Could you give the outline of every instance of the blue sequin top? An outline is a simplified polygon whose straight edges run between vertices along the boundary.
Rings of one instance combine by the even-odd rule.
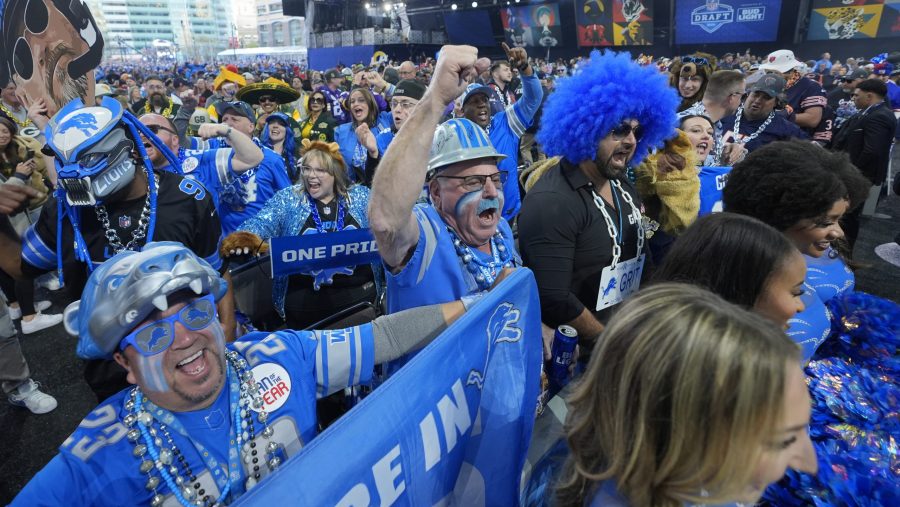
[[[302,185],[295,185],[279,191],[269,200],[257,215],[244,222],[238,229],[254,233],[264,240],[274,237],[299,235],[310,214],[311,210]],[[369,198],[369,188],[357,185],[349,188],[347,199],[350,215],[364,228],[368,227],[367,211]],[[284,304],[288,286],[288,276],[278,276],[273,279],[273,303],[280,316],[284,318]],[[382,292],[384,277],[382,263],[371,263],[378,294]]]

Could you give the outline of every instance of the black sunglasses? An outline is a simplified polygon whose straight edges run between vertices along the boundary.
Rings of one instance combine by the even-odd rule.
[[[702,57],[684,56],[686,57],[682,57],[682,63],[693,63],[699,65],[709,65],[709,61],[706,58]]]
[[[310,100],[311,103],[325,103],[325,99],[321,97],[312,97]]]
[[[49,22],[49,12],[43,0],[28,0],[25,7],[24,18],[25,29],[35,35],[41,34],[47,29]],[[18,74],[21,78],[26,80],[31,78],[33,71],[33,63],[30,46],[24,37],[20,35],[13,45],[13,53],[11,63],[14,73]]]
[[[632,126],[630,123],[623,123],[612,129],[610,133],[618,140],[622,140],[630,134],[633,134],[636,141],[640,141],[643,135],[643,129],[641,125]]]
[[[273,102],[273,103],[277,102],[275,98],[271,96],[262,96],[258,99],[260,103],[269,102]]]
[[[174,135],[177,135],[177,133],[171,129],[167,127],[159,125],[146,125],[147,129],[151,131],[153,133],[157,135],[158,135],[161,130],[164,131],[168,132]]]

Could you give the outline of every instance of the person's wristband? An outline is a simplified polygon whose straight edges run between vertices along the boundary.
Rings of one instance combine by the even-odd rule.
[[[18,178],[23,181],[27,181],[29,177],[30,176],[19,172],[15,172],[13,176],[16,178]]]

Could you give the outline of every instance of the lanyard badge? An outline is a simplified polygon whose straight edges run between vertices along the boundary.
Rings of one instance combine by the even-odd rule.
[[[598,294],[596,306],[597,311],[616,305],[639,289],[645,256],[642,252],[644,240],[644,231],[641,212],[634,203],[629,193],[624,192],[618,180],[610,180],[614,197],[616,190],[631,207],[631,219],[637,228],[638,240],[635,258],[623,262],[619,262],[624,241],[624,233],[620,239],[618,228],[607,211],[601,198],[593,191],[594,203],[603,215],[611,239],[613,243],[613,255],[611,264],[603,269]],[[617,211],[621,217],[622,210],[620,205]]]

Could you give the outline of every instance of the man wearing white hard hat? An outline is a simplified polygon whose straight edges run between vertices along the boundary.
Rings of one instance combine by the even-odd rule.
[[[486,133],[476,123],[462,117],[437,125],[449,105],[466,90],[467,78],[474,78],[490,64],[486,59],[478,59],[477,49],[470,46],[445,46],[441,51],[431,84],[398,132],[375,173],[369,209],[370,226],[387,269],[387,305],[390,313],[413,307],[455,300],[483,291],[492,285],[504,267],[521,265],[509,225],[501,215],[504,201],[503,184],[509,175],[498,169],[498,161],[505,157],[495,149]],[[414,205],[426,181],[432,204]]]
[[[827,97],[824,89],[816,82],[803,76],[801,71],[805,64],[796,59],[792,51],[788,50],[779,50],[769,54],[765,61],[760,66],[761,70],[780,74],[786,80],[785,93],[786,104],[785,109],[789,119],[803,129],[813,140],[830,141],[831,134],[826,115]]]

